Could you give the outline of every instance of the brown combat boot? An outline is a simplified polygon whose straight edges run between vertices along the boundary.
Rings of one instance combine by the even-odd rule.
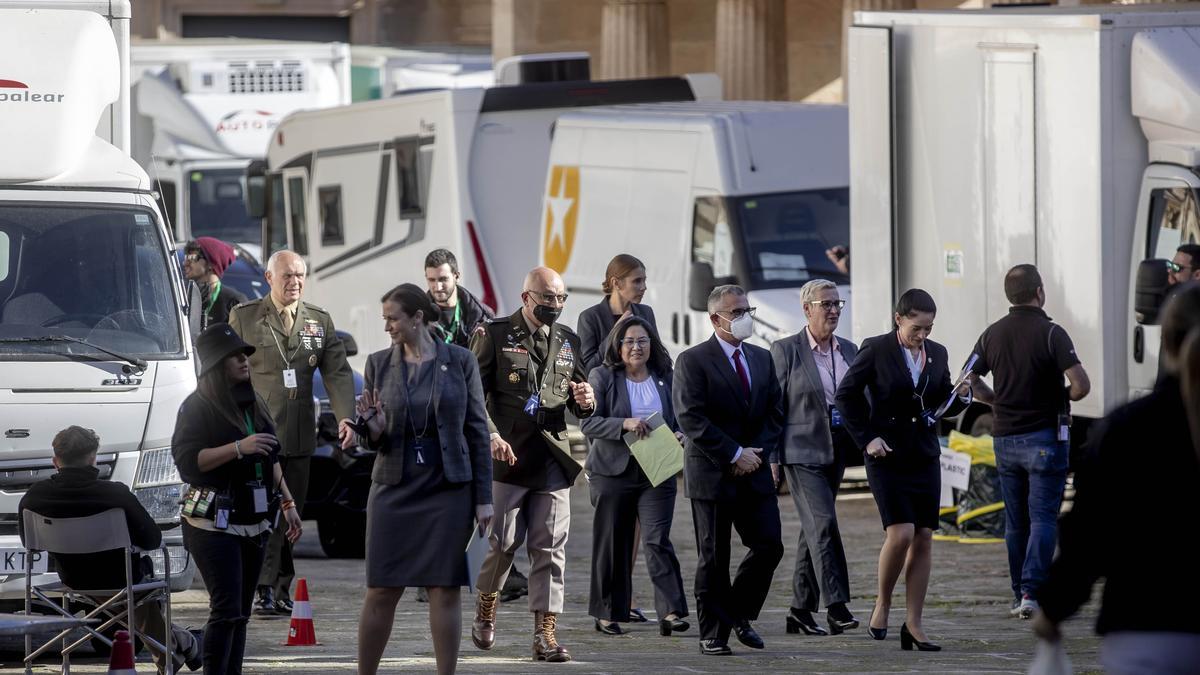
[[[534,613],[535,626],[533,646],[533,660],[553,663],[570,662],[572,658],[565,646],[558,643],[556,637],[556,624],[557,614],[539,611]]]
[[[496,608],[498,600],[498,593],[479,593],[478,597],[475,617],[473,621],[471,634],[473,643],[481,650],[490,650],[494,646],[495,635]]]

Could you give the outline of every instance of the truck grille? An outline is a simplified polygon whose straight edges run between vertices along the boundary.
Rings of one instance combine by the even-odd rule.
[[[306,73],[300,61],[237,61],[229,63],[228,79],[229,93],[235,94],[279,93],[306,91]]]
[[[10,492],[27,490],[32,484],[50,477],[57,472],[49,458],[43,459],[17,460],[0,461],[0,489]],[[100,479],[107,479],[111,477],[116,459],[116,454],[104,454],[97,457],[97,465]]]

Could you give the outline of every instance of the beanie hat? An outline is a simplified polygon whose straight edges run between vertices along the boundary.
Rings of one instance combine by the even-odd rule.
[[[219,277],[223,276],[224,272],[236,260],[236,253],[230,245],[216,238],[204,236],[197,238],[188,244],[189,249],[198,248],[206,259],[212,272]]]

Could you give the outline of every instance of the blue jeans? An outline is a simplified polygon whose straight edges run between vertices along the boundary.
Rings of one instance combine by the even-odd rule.
[[[1006,514],[1006,542],[1013,593],[1018,600],[1026,593],[1036,600],[1038,589],[1044,581],[1055,550],[1057,524],[1068,467],[1069,443],[1057,441],[1056,429],[1050,428],[1024,434],[994,437],[994,445]]]

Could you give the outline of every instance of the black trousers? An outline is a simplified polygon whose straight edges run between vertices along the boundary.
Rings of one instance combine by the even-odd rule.
[[[692,510],[699,558],[695,582],[696,602],[701,638],[727,641],[734,624],[742,620],[756,620],[768,594],[774,572],[783,556],[780,515],[776,496],[757,493],[744,481],[739,480],[735,499],[718,501],[692,499]],[[731,584],[729,572],[731,552],[730,537],[735,528],[743,543],[749,550],[741,562]]]
[[[210,614],[204,629],[203,652],[204,675],[241,675],[247,626],[251,611],[256,584],[262,563],[266,534],[250,537],[195,528],[185,522],[183,526],[184,544],[195,561],[210,596]]]
[[[633,458],[620,476],[589,475],[589,493],[594,509],[589,614],[597,618],[613,621],[628,621],[632,594],[633,550],[636,525],[639,521],[648,571],[655,593],[655,611],[660,619],[670,614],[682,617],[688,614],[680,564],[670,539],[678,483],[673,477],[654,488]]]
[[[280,527],[275,528],[268,541],[258,585],[272,587],[276,598],[290,597],[289,589],[295,576],[292,546],[286,539],[287,528],[280,515]],[[303,510],[308,486],[311,463],[311,457],[280,457],[281,465],[284,480],[288,487],[295,502],[298,513],[303,517]]]
[[[793,579],[793,608],[817,612],[818,607],[849,602],[849,589],[847,563],[836,515],[835,501],[846,467],[839,461],[832,465],[787,465],[783,467],[801,523]]]

